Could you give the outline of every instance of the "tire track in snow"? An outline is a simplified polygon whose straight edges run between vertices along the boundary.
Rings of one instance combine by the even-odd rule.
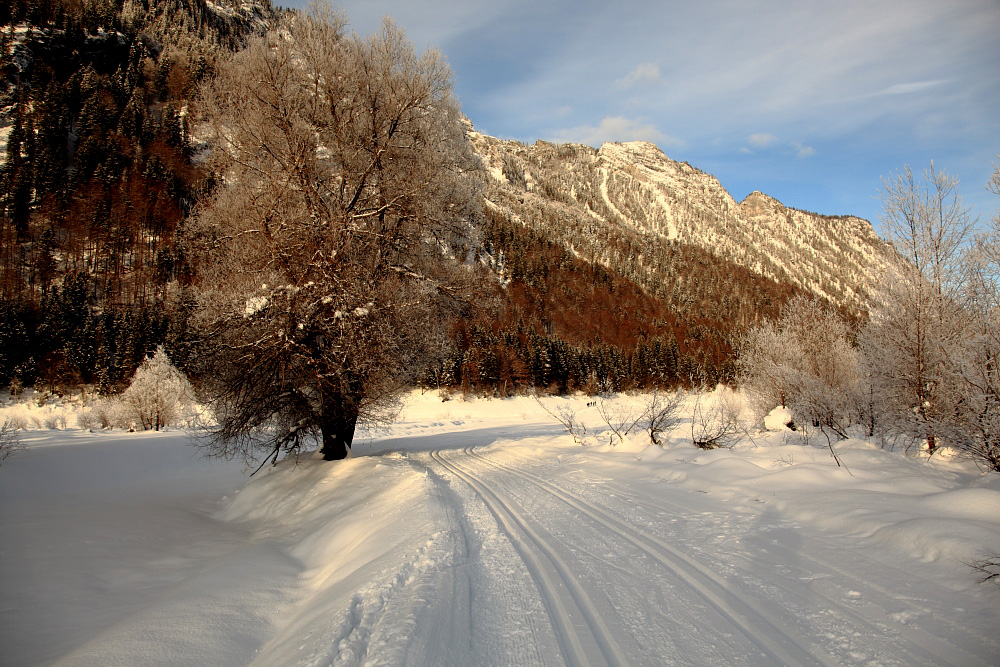
[[[842,602],[844,591],[850,589],[870,589],[920,615],[929,614],[930,610],[906,602],[894,592],[874,582],[859,577],[854,573],[827,561],[822,561],[806,553],[798,553],[797,557],[810,561],[815,566],[840,579],[846,585],[840,586],[822,579],[814,579],[809,593],[818,596],[831,609],[836,609],[842,616],[862,626],[891,628],[908,646],[895,646],[896,659],[902,664],[925,663],[930,658],[934,663],[990,667],[990,663],[941,636],[929,633],[895,619],[884,608],[860,598],[848,606]],[[681,514],[690,513],[689,508],[664,497],[658,497],[658,504],[651,503],[619,484],[603,479],[600,483],[619,497],[628,499],[631,504],[641,506],[659,514],[666,508],[672,508]],[[1000,643],[945,616],[935,618],[935,623],[946,625],[956,632],[970,638],[981,646],[1000,655]],[[867,643],[870,652],[881,657],[886,655],[886,645],[877,637],[870,637]],[[730,555],[752,566],[752,560],[737,552]],[[505,465],[488,459],[481,454],[473,454],[497,467]]]
[[[595,645],[609,665],[626,665],[628,662],[597,609],[582,586],[559,555],[529,523],[512,502],[503,500],[484,480],[448,459],[439,451],[430,453],[432,459],[471,487],[479,496],[496,519],[527,567],[541,594],[566,663],[572,665],[592,665],[585,643]],[[586,626],[586,633],[581,638],[581,630],[573,619],[581,616]]]
[[[731,589],[712,571],[657,537],[646,534],[586,500],[534,475],[496,462],[480,454],[470,447],[464,450],[469,457],[493,468],[507,472],[549,493],[582,514],[616,534],[664,566],[707,602],[754,645],[777,663],[787,665],[837,665],[836,659],[814,648],[808,640],[785,631],[782,622],[759,608]]]
[[[464,501],[437,467],[422,457],[409,460],[429,477],[444,509],[453,541],[453,557],[450,566],[436,587],[443,595],[437,597],[444,603],[429,612],[433,617],[428,621],[434,628],[412,655],[421,655],[427,664],[446,665],[500,664],[498,657],[510,660],[510,664],[545,664],[545,657],[538,650],[538,636],[531,621],[523,629],[531,640],[512,641],[511,634],[516,634],[519,626],[512,626],[508,619],[491,617],[486,622],[475,602],[475,597],[485,595],[483,591],[476,593],[474,581],[481,581],[485,575],[479,568],[487,567],[480,561],[484,544],[476,537],[477,530],[471,517],[463,511]],[[524,609],[523,601],[513,594],[500,603],[510,609]],[[489,595],[491,602],[497,602],[497,595]],[[493,516],[484,508],[482,516]],[[492,632],[496,628],[504,628],[503,633]]]

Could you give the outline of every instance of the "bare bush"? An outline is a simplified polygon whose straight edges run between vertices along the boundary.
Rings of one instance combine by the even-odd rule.
[[[584,438],[587,434],[587,428],[579,418],[576,410],[570,405],[566,403],[548,405],[544,402],[535,394],[534,399],[539,406],[549,415],[564,427],[577,444],[582,444]]]
[[[691,422],[691,438],[694,445],[702,449],[730,448],[735,444],[743,430],[741,420],[741,409],[731,392],[723,389],[713,392],[703,387],[694,391]]]
[[[598,396],[595,405],[596,410],[612,433],[611,441],[613,445],[615,435],[622,442],[638,427],[644,413],[629,405],[612,400],[607,394]]]
[[[669,430],[679,422],[680,408],[686,397],[686,392],[678,391],[670,393],[654,390],[645,400],[642,412],[637,422],[642,429],[648,434],[652,443],[661,446],[660,436]]]
[[[983,583],[990,581],[1000,586],[1000,554],[992,554],[982,559],[976,559],[966,564],[981,575],[980,582]]]
[[[12,424],[10,420],[5,420],[0,426],[0,464],[12,454],[24,448],[20,440],[18,433],[19,428]]]

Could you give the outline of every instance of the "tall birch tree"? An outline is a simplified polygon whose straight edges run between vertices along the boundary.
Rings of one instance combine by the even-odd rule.
[[[920,179],[908,168],[891,178],[883,179],[881,227],[899,254],[899,261],[883,276],[875,291],[870,320],[861,333],[861,346],[872,374],[872,382],[886,403],[892,431],[925,443],[933,453],[941,435],[961,409],[957,367],[969,330],[970,320],[966,297],[963,263],[975,222],[958,193],[958,180],[935,168],[932,163]]]

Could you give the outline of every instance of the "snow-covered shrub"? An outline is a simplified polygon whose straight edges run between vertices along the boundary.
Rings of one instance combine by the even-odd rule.
[[[715,392],[711,391],[704,387],[694,391],[694,398],[691,408],[691,439],[694,445],[702,449],[730,448],[735,444],[744,428],[741,418],[743,407],[731,391],[721,386]]]
[[[66,414],[61,410],[50,408],[41,416],[42,424],[46,430],[66,429],[67,423]]]
[[[193,391],[186,377],[170,361],[161,345],[152,356],[146,358],[137,370],[130,385],[121,395],[121,403],[127,416],[134,420],[137,426],[143,430],[155,429],[159,430],[161,426],[176,425],[185,420],[193,403]]]
[[[91,407],[92,414],[98,425],[101,429],[120,427],[126,428],[130,425],[126,421],[123,408],[120,397],[113,396],[111,397],[102,397],[96,400]]]
[[[8,410],[4,422],[14,429],[27,430],[36,424],[29,413],[19,406],[14,406],[12,410]]]
[[[750,331],[738,342],[737,350],[741,383],[755,408],[762,415],[766,415],[773,407],[787,408],[788,395],[792,382],[788,376],[791,370],[786,367],[790,351],[779,323],[766,322]]]
[[[96,409],[91,406],[86,406],[79,409],[76,415],[76,423],[79,428],[85,430],[91,430],[103,427]]]
[[[977,337],[966,341],[958,365],[958,385],[961,409],[940,429],[947,443],[969,453],[978,462],[993,471],[1000,471],[1000,325],[990,322],[988,329]]]
[[[771,410],[763,419],[763,425],[766,430],[773,431],[781,431],[794,430],[797,428],[794,422],[792,414],[786,407],[778,406]]]

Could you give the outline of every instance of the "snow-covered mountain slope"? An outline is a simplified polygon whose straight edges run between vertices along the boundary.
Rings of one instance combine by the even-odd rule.
[[[583,256],[625,274],[655,293],[659,281],[658,250],[677,244],[697,247],[765,278],[811,292],[854,313],[865,310],[865,286],[892,256],[890,247],[879,239],[869,222],[852,216],[826,216],[792,209],[757,191],[738,204],[716,178],[685,163],[673,161],[654,145],[646,142],[606,143],[598,150],[582,145],[555,145],[541,141],[528,145],[497,139],[472,131],[469,137],[491,176],[487,192],[488,205],[528,225],[544,229]]]

